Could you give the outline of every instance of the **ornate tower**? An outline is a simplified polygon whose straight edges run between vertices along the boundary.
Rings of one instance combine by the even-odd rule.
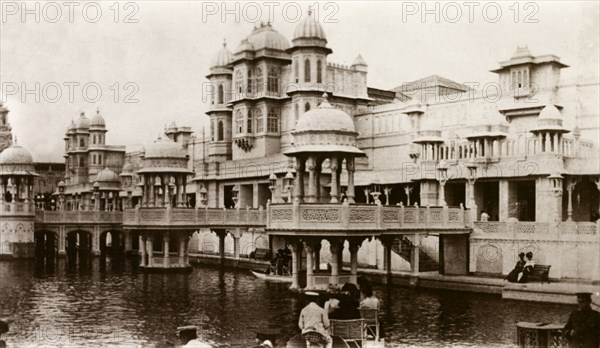
[[[12,138],[11,127],[8,121],[8,115],[9,111],[0,100],[0,152],[12,145]]]
[[[230,65],[232,58],[232,54],[227,47],[226,42],[223,42],[223,46],[212,59],[211,63],[210,74],[205,77],[211,82],[212,88],[212,92],[210,109],[207,113],[210,119],[210,134],[209,157],[212,162],[223,162],[231,158],[232,131],[232,109],[227,105],[231,99],[232,81],[232,69]]]

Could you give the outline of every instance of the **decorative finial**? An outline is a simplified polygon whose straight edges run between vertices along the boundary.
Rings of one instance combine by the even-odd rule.
[[[99,108],[98,106],[97,108],[97,114],[99,114],[100,113]]]
[[[17,135],[15,135],[14,138],[14,145],[17,145],[18,144],[17,139]]]
[[[222,43],[223,47],[225,47],[227,46],[226,38],[223,38],[223,45]]]
[[[80,114],[80,117],[85,117],[85,112],[82,111]]]
[[[307,13],[308,11],[308,16],[311,16],[313,11],[312,8],[314,7],[310,6],[309,5],[308,9]]]

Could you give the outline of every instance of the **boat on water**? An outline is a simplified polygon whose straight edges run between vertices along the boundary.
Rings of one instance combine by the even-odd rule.
[[[269,281],[277,282],[292,283],[292,276],[290,275],[284,275],[268,274],[264,271],[258,270],[251,270],[252,273],[255,277]]]

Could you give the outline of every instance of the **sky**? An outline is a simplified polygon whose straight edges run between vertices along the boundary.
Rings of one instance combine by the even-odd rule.
[[[0,98],[10,110],[9,119],[19,144],[28,149],[37,161],[63,161],[64,133],[71,120],[83,112],[91,118],[98,108],[108,124],[107,144],[126,145],[129,151],[154,141],[166,125],[190,126],[199,135],[207,121],[208,100],[203,94],[212,56],[221,48],[224,38],[232,52],[260,20],[272,22],[273,27],[290,40],[297,24],[313,7],[327,35],[328,45],[333,51],[327,61],[349,65],[359,53],[369,65],[368,82],[369,87],[388,89],[435,73],[459,82],[485,83],[497,81],[496,75],[488,71],[510,58],[518,46],[527,45],[533,55],[554,54],[571,67],[562,71],[562,79],[579,83],[598,82],[600,74],[600,10],[598,1],[498,2],[396,2],[392,1],[300,2],[237,2],[163,1],[121,2],[111,1],[89,2],[18,2],[1,0],[0,8]]]

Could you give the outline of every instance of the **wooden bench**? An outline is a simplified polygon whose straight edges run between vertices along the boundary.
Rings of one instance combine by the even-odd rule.
[[[261,260],[270,260],[271,253],[269,249],[259,248],[258,248],[249,254],[250,259]]]
[[[545,280],[548,284],[549,282],[549,271],[551,267],[550,265],[535,264],[532,270],[528,275],[527,281],[534,279],[540,279],[542,284]]]

